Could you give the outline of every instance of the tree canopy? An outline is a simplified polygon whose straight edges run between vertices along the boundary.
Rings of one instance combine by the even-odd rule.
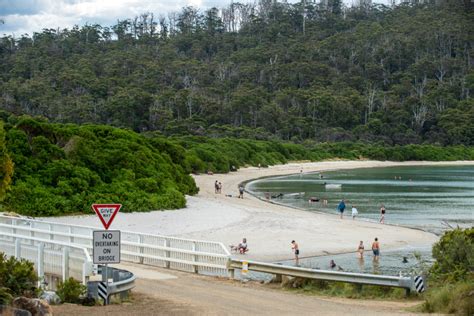
[[[444,145],[474,145],[474,103],[472,96],[474,85],[474,72],[472,68],[474,18],[472,12],[459,1],[437,4],[403,4],[392,7],[379,5],[345,8],[341,1],[329,1],[328,7],[309,1],[291,4],[268,0],[262,0],[255,4],[234,3],[225,8],[202,11],[191,6],[167,16],[145,13],[134,18],[119,21],[113,26],[90,24],[70,29],[47,29],[17,38],[6,36],[0,39],[0,108],[16,114],[41,115],[55,122],[104,124],[132,129],[139,132],[158,131],[166,135],[196,135],[235,136],[265,139],[332,141],[382,142],[388,144],[430,143]]]

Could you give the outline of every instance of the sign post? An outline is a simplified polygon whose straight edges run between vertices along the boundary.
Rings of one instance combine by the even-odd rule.
[[[108,263],[120,263],[120,230],[110,231],[108,229],[121,207],[121,204],[93,204],[92,208],[99,218],[105,229],[105,230],[93,231],[93,260],[94,264],[105,264],[105,285],[100,281],[98,290],[100,295],[104,300],[104,305],[108,305],[108,281],[109,277],[108,272]]]

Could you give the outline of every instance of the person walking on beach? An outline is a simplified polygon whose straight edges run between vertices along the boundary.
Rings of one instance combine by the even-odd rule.
[[[343,214],[346,207],[344,200],[345,199],[342,199],[337,208],[340,213],[340,217],[341,219],[343,218]]]
[[[379,260],[380,252],[380,246],[378,240],[377,236],[372,244],[372,249],[374,257],[373,259],[374,261],[378,261]]]
[[[295,262],[298,267],[299,263],[299,255],[300,253],[298,244],[294,241],[296,240],[292,240],[291,245],[293,246],[291,246],[293,253],[294,251],[295,258]]]
[[[383,224],[384,224],[386,210],[384,205],[382,204],[381,203],[380,212],[381,216],[380,219],[380,223]]]
[[[355,205],[352,205],[352,215],[353,221],[358,214],[358,211]]]
[[[216,179],[214,186],[215,184],[215,193],[217,194],[219,191],[219,184],[217,180]]]
[[[359,254],[359,259],[363,259],[364,250],[364,246],[363,241],[360,241],[357,251]]]
[[[241,184],[239,187],[239,198],[243,199],[244,189],[244,188]]]
[[[222,184],[220,181],[218,184],[218,193],[222,193]]]

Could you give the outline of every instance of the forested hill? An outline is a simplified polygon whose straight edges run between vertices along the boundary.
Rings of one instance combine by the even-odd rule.
[[[256,5],[235,3],[227,8],[204,11],[189,7],[164,18],[157,12],[122,21],[113,26],[88,25],[67,30],[50,29],[19,38],[4,36],[0,43],[0,108],[16,114],[40,115],[57,122],[108,124],[140,131],[160,131],[167,135],[182,134],[232,136],[267,139],[331,141],[354,140],[392,144],[425,143],[474,145],[474,72],[472,68],[474,53],[473,43],[474,15],[455,1],[447,5],[402,5],[392,8],[377,6],[346,9],[336,0],[327,8],[307,2],[305,19],[301,4],[286,4],[263,0]]]

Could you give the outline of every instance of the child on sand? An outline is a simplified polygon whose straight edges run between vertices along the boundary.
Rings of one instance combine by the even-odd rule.
[[[293,245],[291,246],[293,253],[294,251],[296,265],[300,264],[299,263],[299,247],[297,243],[296,243],[294,239],[291,243]]]
[[[239,187],[239,198],[243,199],[244,189],[244,188],[241,184]]]
[[[358,214],[358,211],[355,205],[352,205],[352,215],[353,221]]]

